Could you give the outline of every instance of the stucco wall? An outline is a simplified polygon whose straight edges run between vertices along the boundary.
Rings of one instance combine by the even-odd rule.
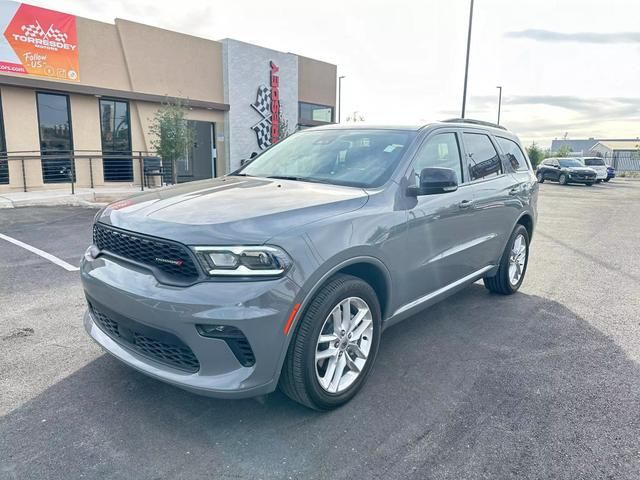
[[[336,103],[336,83],[337,69],[336,65],[331,64],[298,55],[299,77],[299,101],[306,102],[335,107]]]

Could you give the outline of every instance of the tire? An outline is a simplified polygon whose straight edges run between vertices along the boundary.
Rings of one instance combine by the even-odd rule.
[[[568,180],[566,175],[565,174],[561,174],[559,177],[559,183],[562,185],[566,185],[568,184]]]
[[[517,225],[512,233],[506,246],[500,261],[499,267],[495,275],[483,278],[484,284],[486,288],[495,293],[506,295],[510,295],[516,292],[520,287],[524,279],[528,265],[529,251],[529,235],[527,229],[521,225]],[[514,284],[510,276],[511,256],[516,240],[521,236],[525,246],[524,257],[524,263],[520,267],[521,274]]]
[[[354,276],[339,274],[331,279],[313,298],[303,315],[298,321],[298,326],[290,343],[280,378],[279,386],[282,392],[295,401],[315,410],[328,410],[341,406],[353,398],[362,387],[371,371],[379,346],[381,330],[381,311],[378,299],[374,290],[368,283]],[[351,350],[353,340],[345,334],[341,338],[332,334],[335,330],[332,313],[336,308],[340,313],[348,298],[351,313],[364,311],[363,304],[369,309],[370,314],[354,330],[357,335],[358,330],[370,321],[371,328],[367,327],[356,341],[360,353],[366,352],[366,359],[362,359]],[[338,381],[323,385],[320,376],[324,374],[324,380],[336,379],[335,372],[339,370],[341,362],[345,373]],[[316,360],[316,354],[331,350],[338,353],[322,360]],[[339,345],[332,340],[323,343],[319,342],[321,336],[334,336]],[[357,373],[350,368],[349,361],[361,371]],[[329,369],[332,361],[336,366],[331,373]],[[344,332],[348,331],[348,327],[344,327]]]
[[[597,185],[598,184],[602,183],[603,180],[601,179],[597,179],[599,180],[596,180]]]
[[[593,183],[591,182],[586,183],[586,186],[590,186],[589,187],[593,186]]]
[[[605,181],[603,182],[608,182],[612,179],[609,178],[607,178],[603,180]]]
[[[536,175],[538,183],[544,183],[544,177],[542,173],[540,172],[539,171]]]

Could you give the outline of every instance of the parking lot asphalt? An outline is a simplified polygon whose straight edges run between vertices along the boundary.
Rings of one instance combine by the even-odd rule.
[[[84,302],[77,273],[68,271],[15,245],[0,241],[0,479],[88,478],[125,479],[195,478],[240,479],[414,478],[419,479],[550,478],[640,478],[640,182],[618,181],[593,187],[541,184],[539,214],[527,276],[521,292],[509,298],[491,294],[479,283],[385,332],[373,374],[359,395],[344,407],[329,413],[312,412],[290,401],[281,393],[243,401],[222,401],[193,395],[149,378],[126,367],[102,351],[85,335],[81,324]],[[90,223],[95,210],[73,207],[0,210],[0,233],[42,249],[76,266],[90,238]]]

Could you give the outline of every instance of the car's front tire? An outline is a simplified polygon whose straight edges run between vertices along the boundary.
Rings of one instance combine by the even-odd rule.
[[[587,181],[586,186],[593,186],[593,182],[588,182]]]
[[[529,235],[527,229],[522,225],[517,225],[508,241],[500,261],[499,267],[496,273],[490,277],[484,277],[483,281],[486,288],[493,292],[505,295],[509,295],[515,293],[520,287],[524,279],[528,263],[529,253]]]
[[[566,174],[561,174],[559,178],[559,183],[562,185],[567,185],[568,183],[568,178]]]
[[[298,321],[298,326],[291,341],[280,378],[280,389],[293,400],[315,410],[329,410],[348,402],[361,388],[370,372],[378,350],[381,331],[381,312],[379,302],[375,292],[369,284],[359,278],[350,275],[338,274],[331,279],[313,298],[303,315]]]
[[[538,172],[536,175],[538,183],[544,183],[544,177],[542,173],[543,172]]]

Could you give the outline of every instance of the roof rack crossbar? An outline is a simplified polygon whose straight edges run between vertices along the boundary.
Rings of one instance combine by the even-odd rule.
[[[490,122],[478,120],[463,118],[453,118],[451,119],[443,120],[443,123],[465,123],[485,126],[502,129],[503,130],[507,130],[506,127]]]

